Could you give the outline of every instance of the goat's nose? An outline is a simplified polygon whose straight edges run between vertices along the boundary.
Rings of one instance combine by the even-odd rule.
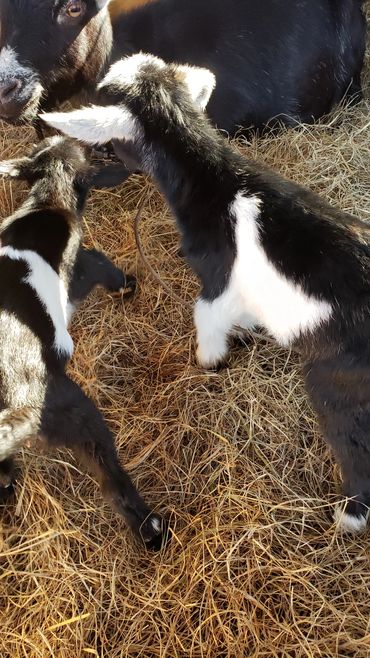
[[[22,85],[21,81],[18,79],[13,79],[5,82],[0,82],[0,104],[5,107],[13,101],[17,93]]]

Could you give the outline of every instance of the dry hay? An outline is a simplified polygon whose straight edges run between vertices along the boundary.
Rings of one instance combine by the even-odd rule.
[[[145,208],[141,229],[144,248],[153,264],[176,294],[189,303],[198,291],[196,282],[177,253],[178,243],[173,223],[158,193],[139,176],[120,189],[93,193],[85,218],[86,242],[106,251],[116,262],[137,274],[141,286],[134,300],[124,304],[98,290],[84,305],[72,325],[76,348],[70,373],[96,401],[116,434],[121,457],[144,495],[171,518],[174,536],[162,554],[149,554],[137,549],[128,530],[103,502],[94,480],[80,472],[70,453],[42,454],[27,448],[19,459],[21,470],[16,501],[0,509],[0,658],[153,657],[205,657],[370,657],[370,533],[358,539],[340,537],[332,523],[332,505],[340,486],[340,477],[306,400],[295,356],[261,339],[232,349],[229,367],[218,374],[203,374],[194,363],[194,335],[190,308],[175,301],[154,283],[136,253],[131,220],[146,188],[154,192]],[[317,125],[239,145],[250,156],[256,156],[297,181],[308,185],[341,207],[369,219],[370,198],[369,173],[370,158],[369,101]],[[2,128],[3,158],[22,151],[30,138],[28,130]],[[1,182],[1,214],[7,214],[22,195],[19,188]]]

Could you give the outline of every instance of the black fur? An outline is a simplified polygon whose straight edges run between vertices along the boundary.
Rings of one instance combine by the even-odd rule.
[[[216,75],[216,88],[207,109],[209,115],[218,127],[233,133],[238,127],[261,127],[276,117],[284,124],[293,125],[298,121],[311,122],[329,111],[348,92],[353,95],[361,93],[360,77],[364,55],[366,30],[360,0],[285,0],[284,6],[274,0],[265,0],[262,4],[251,0],[212,0],[158,0],[120,17],[114,24],[113,54],[112,61],[141,50],[158,56],[167,62],[185,63],[210,69]]]
[[[114,24],[112,50],[110,18],[105,8],[99,13],[96,0],[85,0],[82,17],[71,19],[65,15],[66,0],[56,3],[52,0],[2,0],[0,7],[0,48],[13,48],[24,70],[12,71],[7,58],[0,49],[0,84],[8,84],[16,79],[21,83],[18,90],[7,95],[0,109],[0,115],[7,120],[30,120],[36,117],[37,109],[48,109],[80,92],[91,94],[107,63],[140,50],[157,55],[165,60],[207,67],[215,73],[218,85],[208,108],[209,115],[218,127],[233,132],[240,127],[260,127],[276,117],[283,123],[293,125],[298,121],[310,122],[328,112],[346,93],[353,98],[361,97],[360,78],[364,55],[366,30],[361,0],[285,0],[283,5],[275,0],[266,0],[262,3],[249,0],[157,0],[118,17]],[[43,89],[42,97],[34,92],[39,82]],[[91,47],[85,52],[85,38]]]
[[[302,353],[303,369],[308,394],[321,420],[323,431],[341,466],[346,496],[354,499],[347,504],[346,513],[364,518],[370,505],[370,253],[367,224],[335,208],[308,190],[284,179],[270,170],[241,156],[211,125],[208,119],[194,107],[175,66],[158,69],[156,63],[150,62],[141,66],[132,86],[117,79],[114,85],[105,84],[100,91],[100,102],[107,105],[122,104],[132,112],[139,125],[139,132],[133,144],[143,169],[154,177],[174,212],[182,237],[182,251],[202,284],[202,299],[212,301],[225,290],[236,257],[235,218],[230,208],[237,194],[260,199],[260,212],[257,219],[261,244],[270,262],[287,280],[299,285],[306,294],[331,304],[333,311],[329,320],[310,333],[301,334],[294,344]]]
[[[150,547],[159,548],[163,538],[161,518],[151,512],[120,465],[112,435],[94,404],[65,373],[68,357],[54,348],[55,327],[46,309],[34,290],[25,279],[29,273],[29,265],[23,258],[15,260],[5,253],[0,252],[0,498],[7,498],[12,489],[13,477],[13,455],[27,441],[35,435],[42,435],[50,446],[69,447],[93,469],[100,481],[102,488],[114,506],[137,535]],[[99,251],[82,249],[80,212],[86,196],[86,162],[81,148],[67,140],[53,138],[39,145],[30,157],[10,164],[9,170],[34,183],[25,203],[14,215],[4,220],[0,226],[0,246],[36,253],[47,262],[65,284],[71,305],[81,302],[96,285],[102,285],[109,290],[116,291],[135,285],[133,277],[127,277]],[[158,524],[158,528],[153,527],[153,521]]]

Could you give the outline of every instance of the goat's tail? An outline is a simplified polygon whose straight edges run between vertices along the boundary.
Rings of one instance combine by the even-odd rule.
[[[29,439],[33,437],[38,433],[40,420],[38,411],[31,407],[24,407],[16,409],[5,409],[0,412],[0,461],[5,460],[17,451]]]

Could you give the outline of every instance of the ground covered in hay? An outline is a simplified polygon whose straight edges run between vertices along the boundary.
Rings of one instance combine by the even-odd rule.
[[[146,498],[171,519],[172,537],[167,548],[155,556],[137,548],[123,524],[103,502],[95,482],[81,472],[69,453],[41,454],[34,448],[25,450],[18,460],[21,470],[15,502],[0,509],[0,658],[146,657],[179,658],[370,657],[370,531],[359,539],[342,538],[332,524],[333,505],[340,486],[340,476],[324,443],[304,394],[296,356],[256,337],[247,347],[234,346],[227,369],[218,374],[205,374],[195,365],[191,303],[198,285],[177,253],[178,241],[173,222],[158,193],[139,176],[120,189],[93,193],[85,218],[86,243],[106,251],[120,265],[137,274],[141,286],[134,300],[125,303],[98,290],[81,308],[72,326],[76,349],[70,370],[72,375],[96,401],[116,435],[121,457]],[[370,220],[370,152],[369,91],[365,102],[315,127],[304,127],[262,140],[239,142],[239,149],[317,191],[342,208]],[[180,304],[154,282],[137,254],[131,222],[139,202],[149,189],[141,230],[143,248],[157,271],[184,303]],[[1,127],[2,158],[23,151],[32,138],[31,132]],[[0,216],[10,213],[24,193],[18,186],[0,183]]]

